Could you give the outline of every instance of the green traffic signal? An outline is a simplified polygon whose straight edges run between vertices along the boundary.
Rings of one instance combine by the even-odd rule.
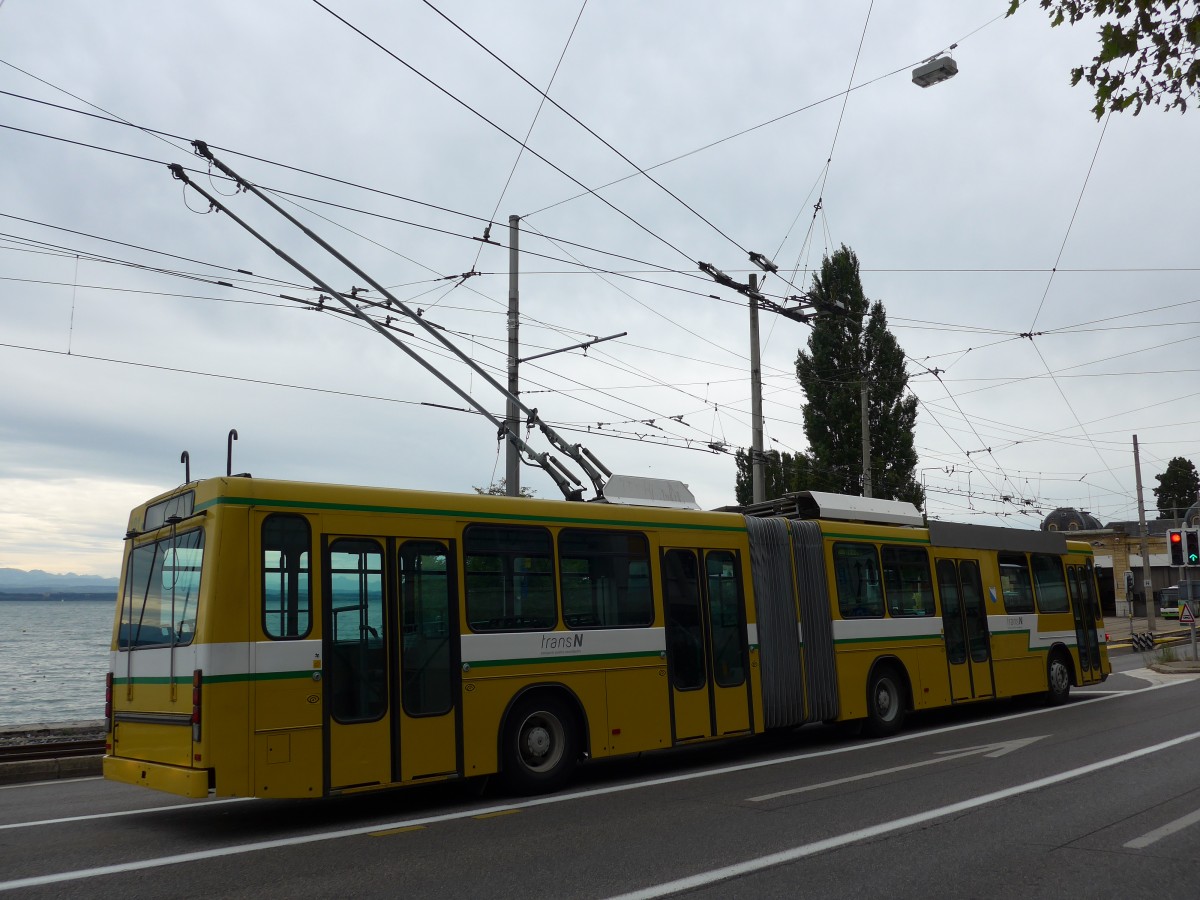
[[[1189,529],[1184,531],[1184,535],[1186,543],[1186,548],[1185,555],[1186,565],[1193,566],[1200,565],[1200,530],[1194,529]]]

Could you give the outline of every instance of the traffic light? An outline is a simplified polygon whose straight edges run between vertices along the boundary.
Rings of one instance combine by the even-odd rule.
[[[1169,529],[1167,533],[1169,552],[1169,566],[1185,566],[1184,551],[1184,539],[1182,530],[1178,529]]]
[[[1200,565],[1200,530],[1193,528],[1184,530],[1185,545],[1186,544],[1184,557],[1186,566],[1195,566]]]

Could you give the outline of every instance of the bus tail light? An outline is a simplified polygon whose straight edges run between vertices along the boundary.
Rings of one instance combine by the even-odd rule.
[[[199,742],[201,738],[201,710],[202,688],[202,670],[198,669],[193,672],[192,691],[192,711],[191,718],[193,742]]]
[[[113,725],[113,674],[110,670],[106,675],[105,688],[105,694],[104,715],[106,727],[106,732],[111,733]]]

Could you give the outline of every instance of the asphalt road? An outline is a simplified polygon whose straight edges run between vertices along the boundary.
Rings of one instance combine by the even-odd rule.
[[[588,767],[562,794],[532,799],[507,798],[474,785],[446,786],[323,801],[187,801],[95,779],[0,787],[0,891],[31,897],[379,897],[600,898],[621,896],[774,897],[1197,897],[1200,885],[1200,680],[1134,670],[1113,675],[1098,691],[1076,691],[1066,707],[1008,702],[919,717],[895,740],[865,741],[836,728],[813,727],[759,741]],[[1116,667],[1138,665],[1137,656],[1123,656]]]

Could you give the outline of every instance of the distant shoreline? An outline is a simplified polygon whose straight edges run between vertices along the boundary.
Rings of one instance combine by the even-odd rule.
[[[79,592],[42,591],[40,592],[0,592],[0,603],[8,601],[15,602],[51,602],[78,601],[115,603],[117,599],[117,593],[97,592],[99,593]]]

